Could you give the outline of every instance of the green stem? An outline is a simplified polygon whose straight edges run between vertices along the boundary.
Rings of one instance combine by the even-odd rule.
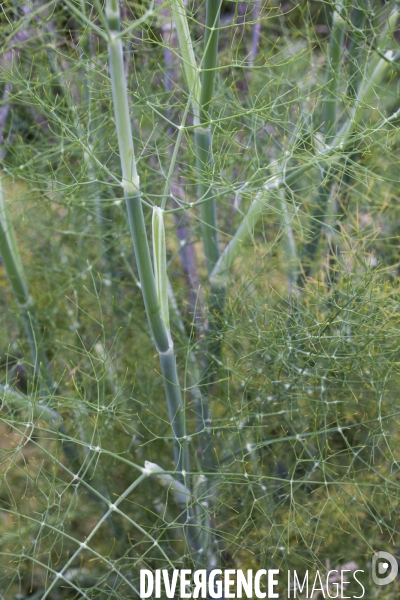
[[[349,29],[349,42],[347,52],[349,63],[347,74],[348,83],[347,84],[346,94],[351,98],[355,97],[360,86],[361,79],[363,74],[362,61],[364,50],[363,46],[359,38],[355,34],[352,28]],[[329,249],[328,283],[333,290],[338,279],[338,271],[336,265],[340,251],[336,245],[339,232],[339,221],[344,217],[343,211],[334,224],[334,232],[333,241],[330,242]],[[352,25],[356,30],[363,31],[369,10],[369,4],[368,0],[358,0],[353,8],[352,20]],[[342,185],[346,182],[349,187],[350,182],[353,178],[348,172],[343,175]],[[353,161],[357,163],[361,154],[353,154]],[[354,152],[354,146],[350,145],[348,153],[351,154]],[[348,12],[351,7],[349,5]]]
[[[80,45],[80,58],[84,67],[83,86],[83,93],[85,108],[88,118],[88,125],[87,132],[82,128],[76,106],[71,95],[71,91],[59,65],[51,48],[53,41],[50,37],[47,52],[50,70],[55,83],[55,89],[56,95],[63,99],[67,110],[76,131],[76,135],[81,141],[87,140],[83,154],[83,160],[87,170],[88,178],[91,183],[89,187],[91,195],[95,200],[95,209],[98,225],[101,231],[104,253],[110,278],[112,274],[112,258],[107,247],[107,242],[110,243],[110,237],[107,217],[104,213],[99,196],[99,186],[94,169],[93,152],[93,140],[94,136],[93,115],[94,104],[93,99],[93,91],[94,82],[90,81],[89,74],[91,66],[93,66],[91,30],[86,24]],[[86,0],[81,0],[81,11],[86,19],[87,7]]]
[[[277,193],[280,219],[283,233],[285,263],[288,280],[288,285],[289,297],[292,294],[300,267],[300,262],[297,250],[296,242],[294,236],[292,226],[292,220],[288,208],[286,196],[287,196],[287,188],[280,187]],[[275,175],[279,175],[277,165],[273,164],[271,166],[271,170]],[[284,161],[282,168],[285,172],[287,162],[288,161]],[[296,133],[292,139],[291,144],[296,140]]]
[[[191,494],[189,489],[184,486],[181,482],[177,480],[170,474],[156,464],[145,460],[145,469],[149,476],[151,476],[158,480],[163,487],[167,487],[171,491],[177,506],[182,509],[187,510],[188,505],[191,501]]]
[[[218,46],[221,0],[206,0],[206,16],[200,99],[200,126],[195,132],[195,143],[196,165],[198,180],[198,195],[203,201],[200,207],[201,230],[208,273],[211,274],[220,257],[218,238],[215,198],[212,191],[212,177],[213,161],[212,152],[211,105],[214,94],[216,69],[218,58]],[[202,400],[197,418],[198,423],[199,445],[203,469],[214,472],[216,466],[213,445],[213,438],[210,434],[211,416],[209,398],[219,368],[221,348],[221,323],[225,299],[225,285],[215,285],[210,280],[211,286],[209,299],[208,322],[205,339],[205,352],[201,388],[206,390],[206,395]],[[209,511],[215,495],[215,484],[213,476],[203,481],[203,492],[210,504]],[[209,566],[217,562],[213,548],[215,535],[209,535],[205,541]],[[209,523],[210,530],[214,530],[212,519]]]
[[[186,373],[189,385],[189,390],[195,402],[195,410],[198,423],[197,430],[200,434],[200,447],[201,457],[205,455],[204,433],[206,436],[210,425],[210,418],[208,404],[208,399],[206,394],[199,384],[201,379],[200,369],[195,355],[192,350],[188,350],[186,359],[187,365]],[[179,332],[185,347],[189,348],[189,342],[178,306],[169,280],[167,280],[169,302],[171,309],[171,319],[174,326]]]
[[[62,446],[63,453],[69,461],[71,466],[77,474],[81,467],[80,454],[76,447],[76,445],[69,437],[61,417],[58,412],[47,404],[40,402],[35,402],[31,397],[11,388],[7,385],[0,385],[0,392],[2,396],[2,400],[4,404],[22,411],[27,411],[33,418],[38,419],[46,423],[53,432],[59,436]]]
[[[157,294],[146,229],[140,194],[137,193],[131,196],[125,195],[129,224],[139,273],[139,277],[147,316],[150,328],[156,348],[159,353],[165,353],[170,349],[172,342],[168,331],[162,317],[161,308]]]
[[[302,272],[298,273],[297,282],[299,286],[305,283],[306,278],[310,276],[314,263],[322,233],[327,211],[332,188],[333,176],[325,165],[322,170],[321,182],[318,188],[316,201],[309,226],[309,239],[305,242],[301,258],[302,268]]]
[[[91,81],[89,75],[90,69],[94,67],[94,61],[92,48],[93,42],[91,29],[86,26],[80,45],[81,49],[80,58],[84,67],[83,76],[83,93],[85,109],[88,116],[87,136],[89,149],[93,147],[94,128],[93,125],[93,115],[95,107],[95,103],[93,100],[93,91],[94,81]],[[89,180],[92,182],[90,186],[95,202],[95,207],[97,222],[102,232],[102,239],[109,239],[109,232],[105,226],[107,221],[103,212],[101,203],[98,199],[99,195],[99,187],[94,170],[93,162],[87,152],[84,152],[84,159],[87,169]],[[81,7],[82,13],[86,16],[87,11],[86,0],[81,0]],[[79,124],[79,119],[76,119],[76,124],[79,135],[85,134]]]
[[[211,117],[211,102],[214,96],[215,74],[215,70],[217,66],[218,56],[218,48],[220,12],[222,0],[206,0],[206,16],[204,46],[204,52],[202,62],[201,92],[200,95],[200,121],[202,125],[208,122]]]
[[[291,220],[286,200],[285,189],[281,188],[279,191],[279,198],[281,222],[284,238],[284,252],[286,265],[286,269],[289,282],[288,289],[289,287],[289,295],[293,292],[300,266],[300,263],[292,227]]]
[[[323,108],[323,116],[325,139],[328,144],[335,132],[336,121],[336,115],[337,101],[339,94],[339,75],[345,30],[345,22],[340,13],[342,6],[342,2],[336,2],[333,14],[333,18],[328,57],[324,103]]]
[[[195,129],[195,135],[196,170],[199,181],[198,186],[198,197],[203,200],[200,209],[201,229],[207,269],[210,274],[219,257],[219,249],[216,220],[216,202],[213,194],[210,174],[213,164],[212,159],[211,136],[210,125],[207,128]]]
[[[271,182],[259,192],[257,194],[245,216],[231,240],[225,248],[214,268],[210,276],[211,283],[216,287],[223,287],[227,282],[229,278],[232,265],[234,260],[241,250],[243,244],[253,233],[256,225],[264,212],[264,206],[266,197],[269,193],[281,187],[280,181],[275,183]],[[278,179],[274,175],[273,180]]]
[[[170,8],[174,22],[178,38],[181,55],[181,59],[186,79],[192,99],[192,104],[195,124],[199,123],[199,106],[201,87],[199,72],[196,61],[187,18],[184,4],[182,0],[171,0],[170,4]]]
[[[109,26],[109,58],[115,119],[123,178],[122,183],[124,190],[129,222],[147,317],[154,342],[159,355],[170,420],[174,436],[174,453],[176,467],[186,481],[185,471],[189,471],[189,459],[186,439],[186,426],[184,409],[176,366],[173,344],[169,330],[163,320],[154,277],[140,194],[140,184],[136,164],[133,142],[126,81],[124,70],[123,55],[121,38],[116,35],[120,28],[116,26],[115,11],[119,9],[117,0],[106,0],[106,13]]]
[[[362,74],[362,63],[363,47],[359,38],[355,35],[353,30],[351,29],[349,33],[350,41],[348,49],[348,56],[350,61],[348,71],[348,94],[354,97],[359,87]],[[368,0],[358,0],[353,9],[353,17],[352,22],[355,29],[362,31],[364,30],[367,15],[369,11]]]
[[[200,102],[200,127],[195,132],[196,167],[199,180],[198,191],[199,198],[205,199],[200,208],[201,228],[207,268],[210,274],[219,258],[219,248],[217,231],[216,208],[215,199],[212,192],[210,172],[213,166],[211,127],[210,123],[211,117],[211,103],[214,95],[215,77],[218,55],[218,47],[220,12],[222,0],[206,0],[206,18],[204,42],[204,52],[202,62],[202,68]]]
[[[8,405],[16,408],[19,410],[29,411],[32,417],[42,420],[54,431],[59,431],[62,426],[62,419],[58,413],[47,405],[39,402],[35,402],[30,396],[27,396],[7,385],[0,385],[0,393],[1,391],[3,401]],[[62,435],[65,435],[65,430],[62,430]]]
[[[207,0],[206,7],[206,18],[202,67],[201,85],[198,79],[198,70],[194,56],[185,9],[181,0],[173,0],[171,6],[179,41],[186,78],[193,98],[194,123],[201,125],[195,129],[195,144],[196,168],[198,179],[198,195],[202,202],[200,208],[201,228],[207,269],[210,274],[220,257],[217,231],[216,208],[215,200],[212,190],[210,172],[213,166],[212,155],[211,130],[211,104],[214,93],[215,79],[215,73],[218,57],[218,45],[220,12],[222,0]],[[206,334],[206,353],[205,380],[211,383],[211,368],[215,372],[215,351],[219,356],[220,341],[219,332],[220,326],[218,322],[223,309],[223,301],[225,289],[219,286],[212,286],[210,298],[210,311],[216,317]],[[210,420],[208,401],[202,402],[199,426],[206,431]]]
[[[216,209],[215,200],[212,190],[212,179],[210,175],[213,165],[211,135],[211,105],[214,93],[215,75],[218,57],[218,43],[221,0],[207,0],[203,58],[202,65],[201,85],[198,79],[198,72],[185,11],[182,0],[175,0],[170,4],[177,31],[186,78],[193,98],[194,123],[201,125],[196,128],[194,137],[195,145],[196,167],[198,179],[198,196],[203,201],[200,207],[201,228],[207,269],[210,274],[219,258],[219,249],[216,220]],[[209,302],[211,318],[205,341],[206,351],[204,371],[201,383],[209,386],[215,378],[216,367],[221,345],[219,320],[223,309],[225,286],[212,286]],[[198,430],[200,437],[200,450],[204,465],[213,463],[213,459],[206,458],[212,451],[211,442],[209,434],[210,414],[207,390],[207,394],[201,393],[197,406]]]
[[[52,392],[52,380],[48,363],[37,324],[34,312],[34,302],[30,295],[24,273],[22,263],[17,244],[11,220],[8,213],[8,209],[2,191],[2,184],[0,179],[0,253],[12,291],[17,302],[20,314],[22,318],[33,361],[35,376],[40,383],[43,380],[48,391]]]
[[[108,27],[110,32],[120,32],[120,19],[119,0],[106,0],[105,9],[105,15]]]
[[[340,256],[339,237],[341,228],[340,224],[346,216],[349,202],[350,191],[357,181],[354,173],[346,169],[341,179],[341,185],[338,191],[338,196],[336,202],[336,206],[333,207],[335,215],[335,219],[332,228],[332,234],[330,237],[328,252],[328,285],[335,293],[336,284],[339,278],[339,274],[338,261]],[[361,154],[356,153],[352,157],[352,162],[358,163]]]
[[[337,130],[337,100],[339,96],[339,76],[345,31],[345,22],[341,14],[344,9],[342,1],[335,3],[332,19],[332,25],[326,71],[326,82],[323,106],[323,116],[325,143],[330,144]],[[310,225],[310,236],[304,246],[302,256],[302,272],[298,273],[297,284],[301,285],[310,273],[322,233],[326,213],[330,196],[333,179],[326,164],[321,167],[321,183],[318,188],[315,207],[312,213]]]

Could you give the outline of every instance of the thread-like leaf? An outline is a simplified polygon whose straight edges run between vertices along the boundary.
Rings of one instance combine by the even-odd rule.
[[[193,108],[195,117],[199,118],[199,106],[201,87],[200,78],[188,24],[185,6],[182,0],[172,0],[170,4],[170,8],[178,36],[183,68],[190,92],[193,98]]]

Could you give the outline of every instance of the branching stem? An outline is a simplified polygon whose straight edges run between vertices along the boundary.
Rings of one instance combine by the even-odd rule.
[[[121,38],[115,34],[120,30],[118,0],[106,0],[106,14],[110,31],[109,50],[109,58],[115,118],[123,179],[122,184],[124,190],[129,222],[146,312],[153,339],[159,355],[170,420],[175,440],[174,448],[175,460],[178,476],[186,480],[186,475],[181,474],[189,472],[189,459],[186,438],[185,412],[177,372],[172,339],[162,316],[151,259],[140,194],[140,185],[134,150],[130,117]]]

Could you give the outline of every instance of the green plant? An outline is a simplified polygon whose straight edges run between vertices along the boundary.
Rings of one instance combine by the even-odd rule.
[[[241,3],[167,1],[133,3],[63,1],[21,11],[7,6],[1,26],[8,44],[18,43],[19,58],[2,62],[3,106],[12,103],[11,115],[2,124],[4,145],[3,180],[9,202],[1,201],[0,253],[14,298],[4,297],[13,309],[1,322],[3,427],[1,509],[4,537],[0,550],[9,567],[1,571],[6,597],[69,598],[137,598],[140,568],[276,568],[301,570],[355,561],[363,569],[373,551],[398,541],[398,525],[387,518],[397,507],[398,331],[397,251],[398,87],[397,3],[301,2],[289,7],[253,2],[241,13]],[[185,267],[202,288],[197,299],[204,319],[199,328],[178,256],[183,250],[175,235],[182,214],[191,231],[182,244],[193,244],[198,273],[192,274],[193,262]],[[14,375],[20,369],[40,385],[24,389]],[[21,319],[32,358],[26,359],[24,342],[16,344]],[[28,283],[36,303],[36,316],[26,304]],[[29,34],[25,41],[16,35],[24,28]]]

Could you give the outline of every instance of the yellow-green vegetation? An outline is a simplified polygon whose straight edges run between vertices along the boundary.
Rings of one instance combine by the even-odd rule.
[[[51,0],[47,3],[3,2],[1,15],[0,107],[0,600],[139,599],[139,569],[224,568],[328,571],[350,563],[360,570],[367,598],[398,598],[398,582],[379,589],[369,578],[373,553],[384,549],[399,558],[400,364],[399,174],[400,72],[398,2],[377,0],[289,2],[186,1]],[[287,596],[285,575],[279,585],[281,597]]]

